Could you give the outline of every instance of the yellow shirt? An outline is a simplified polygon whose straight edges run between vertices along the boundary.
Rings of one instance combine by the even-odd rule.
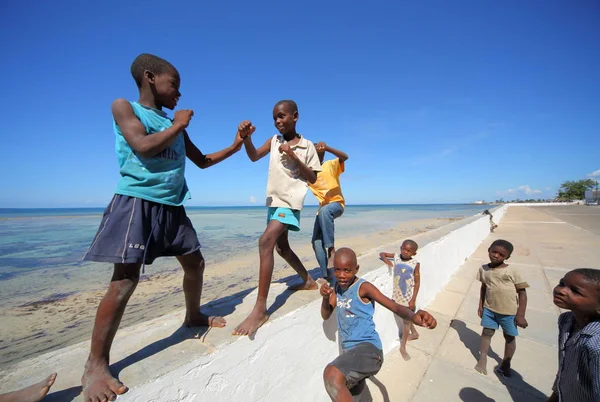
[[[484,303],[484,307],[496,313],[506,315],[516,315],[518,308],[518,296],[517,291],[529,287],[528,283],[522,278],[518,269],[510,265],[504,268],[490,268],[487,264],[480,267],[476,278],[487,286]]]
[[[345,205],[345,201],[341,189],[339,178],[342,172],[344,172],[344,163],[337,158],[335,159],[326,161],[321,165],[322,171],[317,174],[317,179],[314,184],[309,184],[310,189],[319,202],[320,208],[332,202],[339,202],[344,209]]]

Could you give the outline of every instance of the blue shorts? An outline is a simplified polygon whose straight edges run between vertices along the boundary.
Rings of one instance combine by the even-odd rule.
[[[286,225],[288,230],[295,231],[300,231],[300,211],[288,208],[278,207],[269,207],[267,215],[267,224],[272,220],[276,220]]]
[[[199,250],[201,246],[196,233],[187,215],[183,206],[171,206],[124,195],[116,194],[106,209],[96,235],[89,249],[84,256],[83,260],[114,263],[141,264],[150,265],[157,257],[166,256],[177,256],[190,254]]]
[[[496,330],[501,326],[503,331],[506,335],[514,336],[518,336],[518,331],[517,327],[515,323],[515,315],[505,315],[496,313],[484,307],[481,321],[481,325],[485,328]]]

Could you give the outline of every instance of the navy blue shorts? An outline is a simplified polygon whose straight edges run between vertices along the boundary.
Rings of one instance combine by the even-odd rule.
[[[187,215],[183,206],[173,206],[161,204],[134,197],[116,194],[105,211],[98,231],[89,249],[84,256],[84,260],[113,263],[142,264],[151,264],[156,258],[164,256],[177,256],[189,254],[195,252],[201,248],[197,235]]]

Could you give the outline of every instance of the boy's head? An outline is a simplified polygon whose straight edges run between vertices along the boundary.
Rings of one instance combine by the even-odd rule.
[[[273,109],[273,114],[274,124],[278,131],[283,135],[291,133],[296,134],[295,126],[299,116],[297,104],[292,100],[284,100],[277,102]]]
[[[179,91],[180,83],[180,77],[176,68],[169,62],[159,57],[149,54],[140,54],[133,62],[131,66],[131,73],[137,85],[140,92],[149,92],[153,97],[158,108],[166,107],[171,110],[175,108],[181,94]]]
[[[514,249],[513,245],[509,242],[505,240],[495,240],[491,245],[488,250],[491,266],[499,266],[503,264],[505,260],[509,259]]]
[[[415,255],[416,255],[418,249],[418,245],[415,241],[408,239],[402,243],[400,251],[401,257],[404,260],[409,260]]]
[[[359,268],[355,252],[349,248],[340,248],[335,252],[334,259],[334,274],[338,283],[342,289],[347,289],[354,281]]]
[[[554,288],[553,295],[553,300],[555,305],[561,308],[571,310],[575,313],[584,315],[588,317],[600,317],[600,269],[580,268],[569,272],[560,280],[558,285]]]

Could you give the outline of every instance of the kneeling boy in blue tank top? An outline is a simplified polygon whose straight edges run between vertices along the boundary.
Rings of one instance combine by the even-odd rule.
[[[90,352],[82,380],[84,399],[92,401],[113,400],[128,389],[109,372],[109,355],[111,346],[127,304],[139,281],[141,266],[152,263],[156,257],[176,256],[184,271],[183,287],[186,305],[185,325],[224,327],[226,321],[221,317],[209,317],[200,313],[200,301],[203,281],[204,261],[196,233],[182,205],[190,196],[184,175],[186,155],[198,168],[207,168],[231,156],[241,148],[243,140],[238,131],[231,146],[206,156],[192,142],[186,130],[193,115],[193,110],[178,110],[171,121],[162,108],[174,110],[180,96],[180,76],[174,66],[165,60],[149,54],[142,54],[135,59],[131,67],[131,72],[140,93],[137,103],[118,98],[112,103],[113,125],[116,138],[116,150],[121,176],[114,196],[106,209],[97,233],[84,259],[115,264],[109,288],[98,308],[93,331]]]
[[[331,288],[326,282],[320,289],[322,297],[321,314],[324,320],[328,319],[335,309],[342,350],[341,354],[324,369],[324,380],[326,389],[333,402],[353,401],[352,395],[360,393],[364,385],[364,379],[378,373],[383,363],[382,344],[373,320],[374,301],[385,307],[403,319],[422,327],[433,329],[437,324],[435,318],[425,311],[420,310],[415,313],[407,307],[399,305],[381,293],[374,285],[356,276],[359,267],[355,252],[348,248],[341,248],[334,254],[334,274],[336,278],[335,288]]]

